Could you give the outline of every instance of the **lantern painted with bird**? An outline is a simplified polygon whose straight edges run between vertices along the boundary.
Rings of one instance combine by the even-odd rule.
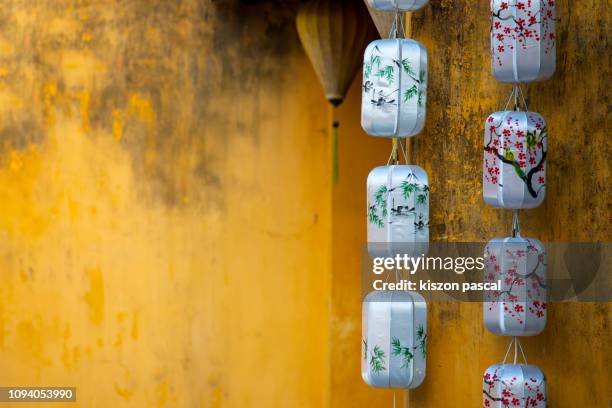
[[[379,166],[370,172],[367,181],[367,218],[368,252],[372,257],[380,257],[400,255],[417,256],[427,253],[429,240],[429,191],[428,176],[421,167],[409,165]]]
[[[414,11],[419,9],[425,6],[428,2],[428,0],[367,0],[370,6],[376,10],[385,11],[400,11],[404,12],[409,11]]]
[[[389,137],[409,137],[417,135],[423,128],[425,123],[427,91],[427,51],[419,42],[409,39],[398,38],[377,40],[369,44],[365,52],[363,70],[361,123],[365,132],[372,136]]]
[[[498,364],[490,367],[485,371],[483,379],[483,408],[490,408],[526,407],[533,408],[545,408],[547,405],[547,395],[546,380],[542,371],[537,367],[533,365],[523,364]]]
[[[556,0],[491,0],[491,38],[492,72],[497,80],[507,83],[523,83],[548,79],[554,74],[556,67],[556,35],[555,31],[556,9]]]
[[[426,366],[427,314],[427,307],[424,298],[416,292],[400,291],[376,291],[368,294],[363,302],[362,313],[362,378],[368,385],[378,388],[414,388],[419,386],[425,378]]]
[[[483,195],[486,202],[493,207],[511,209],[524,209],[538,207],[545,199],[547,148],[548,129],[544,118],[536,112],[510,111],[500,111],[489,116],[485,126],[483,173]]]
[[[496,335],[503,336],[532,336],[540,333],[545,329],[547,318],[547,260],[545,248],[540,241],[534,239],[518,237],[500,238],[489,241],[485,249],[484,257],[485,261],[484,283],[502,283],[497,290],[485,290],[483,308],[485,325],[489,331]]]

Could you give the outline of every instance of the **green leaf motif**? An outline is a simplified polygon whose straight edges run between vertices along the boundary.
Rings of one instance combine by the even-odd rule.
[[[371,54],[370,56],[370,60],[365,63],[365,66],[364,77],[366,80],[370,78],[372,71],[373,67],[375,66],[380,69],[381,57],[376,55]]]
[[[419,342],[419,348],[421,351],[423,358],[427,357],[426,356],[426,338],[427,336],[424,329],[423,325],[419,325],[418,329],[417,330],[417,338]]]
[[[390,65],[388,65],[378,71],[377,73],[377,77],[386,79],[391,84],[394,80],[394,67]]]
[[[401,368],[408,368],[413,358],[413,354],[408,347],[402,347],[399,339],[393,336],[392,341],[392,356],[398,356],[402,358],[402,364]]]
[[[427,200],[427,195],[425,194],[419,194],[417,197],[417,201],[416,199],[417,204],[426,204]]]
[[[416,85],[413,85],[413,86],[407,89],[404,93],[404,102],[406,102],[411,99],[418,94],[418,89]]]
[[[412,183],[407,181],[403,181],[401,186],[403,194],[404,199],[408,199],[414,192],[419,191],[419,185],[416,183]]]
[[[384,225],[382,218],[378,216],[376,206],[369,206],[368,217],[370,223],[378,227],[378,228],[382,228]],[[384,214],[383,217],[385,216]]]
[[[385,354],[379,345],[375,345],[375,346],[371,354],[370,363],[371,368],[374,373],[379,373],[386,370],[386,368],[384,364]]]
[[[410,62],[408,58],[401,60],[401,64],[405,72],[410,75],[415,75],[415,73]]]

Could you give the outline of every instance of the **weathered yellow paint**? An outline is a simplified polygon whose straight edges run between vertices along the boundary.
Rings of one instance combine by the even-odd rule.
[[[5,2],[0,11],[0,73],[0,354],[0,385],[76,385],[79,402],[57,407],[153,407],[326,406],[329,396],[329,295],[331,230],[330,163],[327,111],[293,27],[293,8],[262,5],[247,19],[241,6],[231,2],[216,6],[210,1],[77,2],[69,1]]]
[[[413,163],[424,167],[429,174],[432,198],[430,228],[432,240],[482,241],[509,234],[512,213],[491,208],[484,203],[481,193],[483,125],[488,114],[503,108],[511,87],[496,82],[490,73],[488,1],[458,0],[431,0],[429,6],[412,14],[413,37],[424,43],[429,53],[429,77],[427,122],[424,132],[412,141]],[[610,3],[594,0],[577,3],[566,0],[558,0],[558,70],[552,80],[525,87],[531,107],[547,119],[551,135],[546,202],[539,208],[521,212],[522,234],[546,241],[610,241],[609,189],[611,149],[607,129],[608,107],[607,79],[611,74],[606,40],[610,23]],[[332,285],[332,374],[332,402],[333,407],[360,406],[392,406],[392,391],[369,389],[360,383],[359,362],[361,326],[359,267],[360,248],[365,236],[365,177],[371,168],[387,161],[391,142],[366,137],[358,128],[359,84],[358,78],[340,113],[343,129],[340,146],[340,183],[334,193],[333,226],[334,267]],[[550,407],[565,408],[607,406],[610,398],[610,304],[585,303],[551,304],[546,329],[543,334],[523,341],[529,361],[541,367],[549,380]],[[435,303],[429,305],[428,360],[427,377],[423,385],[410,393],[410,406],[426,408],[482,406],[482,374],[487,366],[503,360],[508,340],[490,334],[482,323],[482,304]]]

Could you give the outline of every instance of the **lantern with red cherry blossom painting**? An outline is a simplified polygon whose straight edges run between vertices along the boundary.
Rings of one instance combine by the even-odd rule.
[[[512,407],[545,408],[547,405],[547,399],[546,380],[544,375],[538,367],[532,365],[522,364],[498,364],[490,367],[486,370],[483,379],[483,408],[505,408]]]
[[[548,132],[546,123],[542,116],[534,112],[510,111],[500,111],[489,116],[485,126],[483,174],[483,193],[485,201],[494,207],[512,209],[525,209],[537,207],[542,203],[545,197],[546,177],[547,143]]]
[[[547,318],[546,310],[547,306],[547,261],[545,249],[540,241],[531,238],[516,237],[512,238],[500,238],[489,241],[485,249],[485,270],[484,279],[485,283],[501,283],[500,287],[496,290],[484,291],[484,322],[489,331],[496,335],[505,336],[530,336],[538,334],[544,330]]]
[[[384,11],[414,11],[419,9],[425,6],[428,2],[428,0],[368,0],[369,5],[373,8],[377,10]]]
[[[556,38],[555,29],[556,9],[555,0],[491,0],[491,37],[492,71],[497,80],[508,83],[520,83],[545,80],[549,78],[554,74],[556,67]]]

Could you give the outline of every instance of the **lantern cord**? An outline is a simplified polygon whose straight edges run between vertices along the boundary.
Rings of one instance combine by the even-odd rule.
[[[404,157],[405,164],[408,165],[407,150],[407,139],[404,139],[404,143],[402,145],[402,141],[400,139],[400,146],[402,153]]]
[[[332,144],[332,184],[337,184],[339,177],[339,150],[338,146],[339,130],[340,123],[336,118],[336,108],[332,107]]]
[[[508,107],[514,95],[516,89],[517,88],[513,87],[509,97],[504,107],[504,110],[508,110]]]
[[[529,110],[526,99],[525,98],[522,89],[519,84],[518,88],[520,95],[526,112],[527,111]]]
[[[527,364],[527,360],[523,349],[519,339],[518,337],[513,337],[510,342],[507,349],[506,353],[504,357],[503,364],[506,364],[507,359],[509,354],[513,344],[514,346],[514,355],[513,364],[516,365],[518,357],[518,351],[520,350],[524,363]]]
[[[393,137],[395,138],[392,138],[392,148],[390,156],[388,160],[387,165],[393,163],[393,165],[397,165],[399,164],[398,155],[398,138]]]
[[[504,357],[503,364],[505,364],[511,348],[513,344],[514,343],[516,338],[514,337],[513,337],[510,342],[507,349],[506,353]]]
[[[516,208],[514,211],[513,217],[512,230],[512,237],[514,238],[521,237],[520,233],[520,229],[518,211]]]
[[[398,5],[396,6],[395,15],[390,29],[389,38],[405,38],[406,36],[404,23],[403,18],[403,13],[400,13]]]
[[[515,111],[520,111],[520,101],[519,96],[520,86],[518,85],[514,85],[514,103]]]
[[[504,110],[508,110],[508,108],[512,100],[514,99],[514,111],[521,111],[521,102],[522,100],[522,105],[527,112],[529,110],[528,105],[521,87],[519,84],[514,85],[506,103],[504,106]]]

